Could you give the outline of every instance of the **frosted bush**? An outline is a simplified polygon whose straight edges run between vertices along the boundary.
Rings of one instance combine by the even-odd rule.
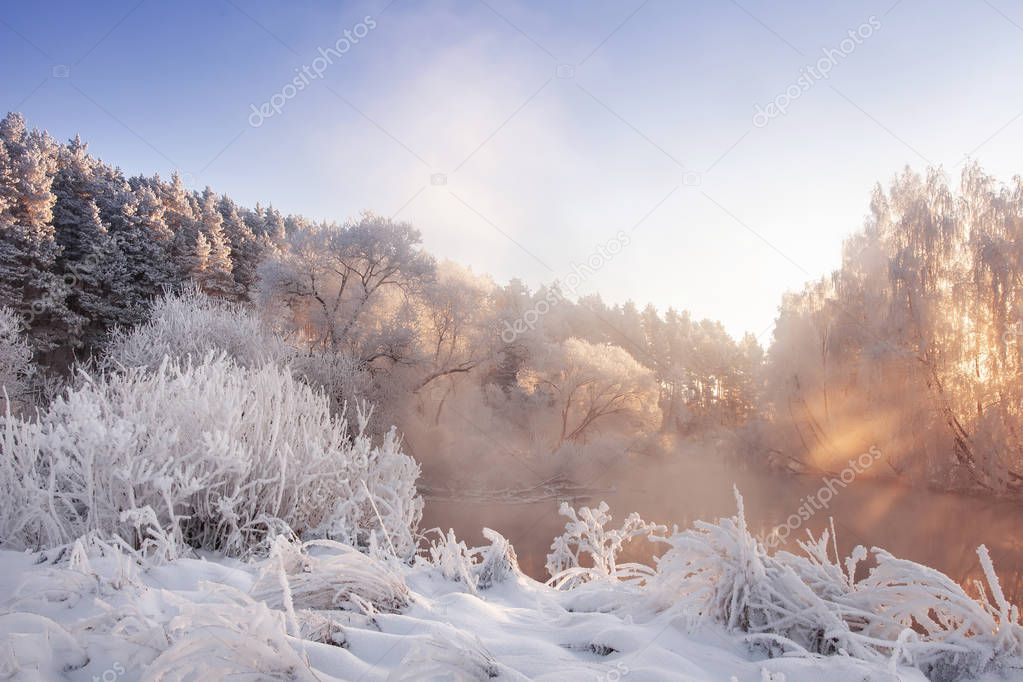
[[[314,682],[321,679],[311,668],[301,648],[301,643],[288,635],[284,614],[257,603],[184,603],[180,613],[165,627],[173,644],[145,669],[143,680],[155,682],[168,681],[231,679],[240,680],[286,680],[290,682]]]
[[[52,559],[44,554],[40,558],[39,564],[17,584],[10,598],[3,603],[4,608],[57,617],[82,603],[88,604],[98,597],[104,599],[116,593],[140,587],[141,564],[138,555],[118,545],[106,542],[92,534],[79,539],[55,552]]]
[[[515,551],[510,542],[499,533],[489,528],[482,528],[482,534],[491,543],[486,546],[470,548],[462,541],[457,540],[453,530],[449,529],[446,534],[435,528],[428,532],[436,533],[439,537],[427,547],[425,563],[437,569],[445,579],[465,584],[470,592],[475,594],[479,588],[484,590],[521,575]]]
[[[490,546],[476,548],[476,552],[480,558],[479,562],[474,568],[478,588],[484,590],[511,579],[515,579],[522,575],[518,562],[516,553],[510,542],[499,533],[489,528],[483,528],[482,533],[485,538],[490,541]]]
[[[284,364],[293,357],[294,351],[255,311],[239,303],[211,298],[192,285],[177,293],[167,293],[153,304],[148,321],[133,329],[116,329],[112,332],[103,361],[105,368],[138,367],[158,368],[166,358],[200,360],[210,353],[225,354],[242,366],[257,367],[270,362]]]
[[[87,653],[74,637],[59,624],[45,617],[29,613],[13,612],[0,615],[0,678],[20,680],[45,680],[66,679],[65,674],[82,668],[90,662]]]
[[[473,571],[476,559],[463,541],[458,541],[452,528],[445,534],[436,529],[432,530],[441,536],[427,548],[429,563],[437,569],[444,578],[451,581],[464,583],[471,593],[475,593],[477,581]]]
[[[330,484],[338,495],[332,501],[332,508],[308,534],[313,537],[334,539],[357,547],[376,550],[376,553],[387,553],[404,561],[412,561],[417,549],[416,530],[422,517],[423,501],[418,493],[417,482],[420,473],[419,464],[401,451],[401,441],[394,426],[384,434],[379,444],[375,444],[368,431],[370,413],[357,406],[354,435],[350,437],[345,414],[335,416],[332,423],[345,434],[346,462],[343,480]],[[321,407],[330,411],[324,398]]]
[[[635,563],[617,564],[617,557],[626,542],[637,537],[647,537],[666,531],[665,527],[645,522],[635,513],[630,514],[620,529],[609,529],[604,527],[612,520],[608,505],[602,501],[596,508],[582,507],[576,510],[563,502],[559,510],[560,514],[568,518],[564,533],[553,541],[547,560],[546,568],[550,576],[549,584],[562,589],[568,589],[593,580],[631,581],[644,579],[653,573],[649,567]],[[585,567],[580,561],[585,557],[591,565]]]
[[[876,564],[863,579],[855,580],[857,565],[869,556],[866,549],[858,546],[844,562],[829,553],[830,533],[800,542],[803,556],[781,551],[771,556],[747,529],[741,498],[736,490],[738,515],[711,523],[697,522],[694,528],[664,539],[671,548],[657,560],[657,573],[648,582],[647,593],[657,610],[677,610],[700,621],[712,621],[745,635],[749,642],[768,653],[843,654],[894,666],[904,661],[916,666],[933,680],[957,680],[1020,663],[1023,641],[1018,609],[1005,600],[985,547],[978,550],[987,585],[977,585],[979,599],[972,598],[953,580],[936,570],[894,557],[878,547],[870,550]]]
[[[450,680],[485,680],[501,677],[516,681],[526,679],[497,663],[494,657],[485,648],[480,640],[454,628],[441,626],[433,628],[428,638],[419,638],[402,659],[399,665],[387,678],[388,682],[442,682]]]
[[[30,422],[11,416],[0,421],[0,503],[0,542],[14,548],[42,548],[65,544],[93,531],[120,536],[133,547],[165,550],[168,543],[243,554],[269,533],[289,529],[302,536],[330,537],[361,548],[382,544],[403,560],[415,552],[413,534],[422,512],[422,501],[414,491],[419,466],[402,452],[393,431],[377,446],[361,431],[351,435],[344,420],[331,415],[326,397],[293,378],[287,370],[271,365],[248,369],[227,358],[208,357],[201,363],[166,360],[154,371],[135,369],[84,378]]]
[[[321,390],[330,398],[332,409],[336,412],[342,412],[345,406],[359,403],[361,399],[373,393],[372,376],[366,365],[353,355],[344,351],[338,352],[326,352],[318,350],[310,350],[295,357],[292,366],[296,374],[311,385]]]
[[[652,597],[663,607],[685,604],[692,612],[704,617],[719,621],[729,629],[747,632],[759,632],[769,629],[774,608],[774,583],[785,579],[758,542],[748,531],[741,498],[737,495],[740,510],[735,517],[720,519],[716,525],[697,520],[694,528],[674,535],[666,540],[671,548],[657,560],[658,574],[650,581]],[[805,601],[806,593],[798,596]]]
[[[974,676],[1023,655],[1023,628],[1020,624],[1018,608],[1006,602],[986,549],[983,545],[977,551],[994,604],[990,603],[984,583],[974,582],[980,599],[971,598],[959,584],[937,570],[906,560],[899,559],[878,548],[873,550],[878,565],[859,583],[848,601],[857,608],[872,613],[875,617],[865,619],[861,631],[863,636],[890,641],[911,628],[911,633],[904,636],[897,653],[921,669],[932,679],[957,679],[966,675]]]
[[[773,652],[789,648],[820,653],[835,653],[840,647],[852,655],[871,657],[875,653],[857,640],[848,640],[849,628],[833,606],[855,589],[848,575],[826,556],[827,534],[817,542],[804,543],[804,549],[810,548],[809,560],[782,551],[772,557],[748,530],[741,497],[736,490],[738,514],[714,523],[696,521],[694,528],[665,538],[671,548],[657,559],[657,574],[649,580],[649,595],[657,608],[684,611],[702,621],[715,621],[730,630],[766,636],[751,638]],[[856,569],[853,561],[849,566],[850,573]],[[853,556],[863,558],[858,550]]]
[[[24,401],[29,387],[29,383],[35,372],[35,368],[32,362],[32,351],[21,330],[21,321],[11,308],[0,307],[0,413],[5,413],[9,410],[16,411]]]
[[[371,615],[375,613],[398,613],[410,603],[409,591],[401,574],[380,560],[374,559],[346,545],[331,541],[321,540],[295,545],[279,537],[269,557],[263,562],[258,579],[252,590],[253,597],[275,608],[283,608],[288,600],[294,609],[340,610],[355,611]]]

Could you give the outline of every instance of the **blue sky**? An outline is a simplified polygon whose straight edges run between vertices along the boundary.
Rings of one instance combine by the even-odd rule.
[[[621,229],[631,235],[630,245],[593,275],[577,293],[599,292],[610,302],[634,299],[722,320],[734,334],[752,330],[766,342],[782,293],[837,266],[842,238],[862,225],[871,188],[908,164],[919,170],[939,163],[954,176],[969,156],[1004,181],[1019,172],[1023,137],[1023,9],[1006,0],[818,2],[721,1],[507,2],[471,0],[274,3],[243,0],[165,3],[133,0],[97,3],[4,3],[0,8],[0,109],[22,111],[31,123],[64,140],[80,132],[94,153],[133,174],[180,171],[193,187],[211,186],[250,206],[258,201],[315,218],[345,219],[365,209],[411,221],[421,228],[428,249],[504,280],[517,275],[532,284],[564,277]],[[299,92],[284,86],[347,34],[358,37]],[[790,90],[787,112],[754,125],[754,113]],[[277,94],[280,111],[254,127],[252,112]],[[805,75],[827,51],[832,55],[828,78]]]

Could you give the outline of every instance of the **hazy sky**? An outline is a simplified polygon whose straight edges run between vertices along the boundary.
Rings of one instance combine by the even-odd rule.
[[[908,164],[918,169],[938,163],[955,175],[967,154],[1004,181],[1020,170],[1023,135],[1023,9],[1007,0],[836,2],[701,1],[533,2],[482,0],[278,3],[229,0],[166,3],[133,0],[126,2],[4,2],[0,7],[0,110],[18,110],[62,140],[80,132],[95,153],[131,174],[182,171],[191,187],[211,186],[247,205],[271,202],[283,211],[341,220],[366,209],[408,220],[421,228],[428,249],[504,280],[517,275],[533,285],[563,277],[621,230],[630,234],[630,244],[590,278],[583,293],[597,289],[606,300],[691,309],[695,315],[721,319],[732,333],[769,331],[781,294],[837,266],[842,238],[862,224],[872,186]],[[772,117],[764,107],[789,91],[786,113]],[[252,111],[271,102],[280,110],[265,118]]]

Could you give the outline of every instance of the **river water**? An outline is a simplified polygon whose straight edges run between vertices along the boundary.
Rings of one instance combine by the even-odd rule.
[[[804,537],[807,529],[817,535],[834,521],[840,551],[844,557],[855,545],[879,546],[898,556],[937,568],[960,582],[978,575],[977,545],[987,544],[1006,593],[1023,600],[1023,504],[982,496],[968,496],[911,488],[892,482],[861,477],[845,487],[831,485],[836,494],[791,535]],[[599,482],[598,487],[615,489],[575,503],[593,506],[602,499],[608,503],[617,523],[634,510],[646,520],[687,528],[696,519],[712,520],[735,514],[733,484],[742,491],[750,529],[765,533],[790,518],[809,496],[818,496],[825,483],[820,476],[777,474],[744,471],[716,463],[691,461],[683,463],[643,462],[628,468],[641,474]],[[514,546],[524,571],[536,579],[546,579],[545,558],[552,539],[563,531],[565,518],[558,515],[558,499],[516,503],[445,498],[427,499],[423,527],[453,528],[468,545],[485,543],[479,530],[486,525],[504,534]],[[642,543],[630,549],[627,558],[649,561],[658,548]],[[785,549],[794,549],[790,540]]]

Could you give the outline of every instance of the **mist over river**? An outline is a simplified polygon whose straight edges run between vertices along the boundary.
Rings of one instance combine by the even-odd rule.
[[[855,545],[882,547],[896,556],[937,568],[959,582],[976,575],[979,568],[976,547],[986,543],[1010,601],[1022,593],[1023,549],[1018,530],[1023,524],[1023,504],[987,496],[954,494],[907,487],[896,482],[860,477],[845,487],[837,486],[825,509],[821,509],[791,532],[789,539],[778,546],[796,552],[795,538],[805,538],[807,528],[816,536],[834,520],[839,550],[844,558]],[[710,520],[735,514],[733,483],[741,490],[751,531],[765,535],[798,512],[808,496],[817,496],[826,485],[820,475],[769,474],[731,467],[719,461],[702,461],[690,457],[666,462],[656,460],[629,467],[629,479],[595,481],[593,485],[606,492],[572,502],[576,506],[595,506],[602,499],[609,504],[615,528],[630,512],[637,511],[645,520],[686,529],[697,519]],[[485,526],[499,531],[514,544],[522,569],[535,579],[546,580],[545,561],[552,539],[563,531],[565,518],[558,514],[559,499],[518,503],[447,498],[427,498],[422,527],[452,528],[468,545],[485,544],[479,529]],[[662,549],[641,541],[627,548],[628,559],[647,561]]]

